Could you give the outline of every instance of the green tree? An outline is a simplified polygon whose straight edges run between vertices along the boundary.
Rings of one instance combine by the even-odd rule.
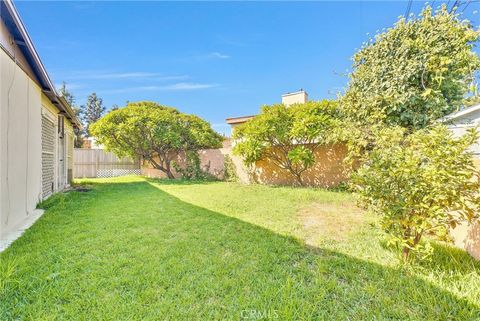
[[[391,28],[367,42],[353,57],[353,68],[347,90],[340,100],[342,111],[348,120],[345,125],[352,164],[361,165],[352,177],[353,185],[362,197],[364,203],[381,216],[384,229],[391,235],[394,242],[401,246],[404,260],[408,261],[411,250],[427,255],[430,248],[419,243],[424,235],[433,234],[443,239],[448,239],[448,228],[466,220],[471,222],[478,208],[478,173],[473,165],[472,156],[466,149],[478,138],[474,131],[461,138],[454,138],[444,126],[435,123],[438,119],[460,108],[475,79],[475,74],[480,66],[480,59],[472,49],[480,34],[468,21],[461,20],[455,12],[449,12],[444,5],[434,13],[428,5],[420,15],[407,20],[402,18]]]
[[[61,94],[66,100],[73,109],[76,105],[76,100],[73,94],[67,89],[66,83],[67,82],[63,81],[61,86],[59,89],[59,91]]]
[[[104,114],[106,109],[103,103],[103,98],[98,97],[96,93],[91,93],[87,98],[86,105],[82,107],[84,111],[84,122],[86,126],[86,132],[87,136],[91,136],[90,126],[100,119]]]
[[[353,121],[366,125],[377,124],[398,125],[412,130],[422,128],[432,123],[437,119],[460,108],[465,94],[474,80],[474,74],[480,66],[480,59],[473,49],[475,43],[479,38],[480,32],[473,29],[471,23],[465,20],[461,20],[455,12],[449,13],[445,5],[435,12],[428,5],[418,17],[414,17],[408,20],[401,18],[393,27],[369,40],[353,57],[353,67],[348,87],[342,101],[342,106]]]
[[[180,153],[196,152],[200,149],[215,148],[221,147],[223,137],[214,131],[209,123],[194,115],[184,114],[173,108],[163,106],[153,102],[145,102],[130,103],[125,107],[110,112],[91,126],[91,132],[96,138],[99,143],[104,145],[109,150],[120,156],[141,157],[155,168],[165,173],[169,179],[173,179],[172,162]]]
[[[325,100],[320,102],[310,102],[303,104],[295,104],[288,107],[282,104],[261,107],[261,113],[252,119],[236,128],[234,135],[236,142],[234,149],[235,153],[242,156],[246,165],[251,165],[262,159],[269,159],[281,169],[286,171],[292,175],[300,185],[303,185],[302,174],[315,163],[315,151],[323,145],[335,142],[339,122],[337,104],[332,101]]]
[[[67,88],[66,82],[62,82],[62,86],[58,89],[61,94],[67,101],[72,108],[77,118],[82,122],[83,115],[82,108],[83,107],[76,105],[76,100],[74,96]],[[75,136],[74,147],[79,148],[83,147],[84,135],[84,130],[80,129],[75,129],[74,134],[75,132]]]
[[[412,250],[423,255],[429,254],[431,249],[428,244],[423,246],[419,243],[424,235],[434,235],[445,241],[450,240],[448,230],[463,221],[470,222],[477,217],[480,206],[480,178],[472,160],[472,156],[468,149],[478,138],[477,130],[472,130],[462,137],[456,139],[445,125],[437,125],[432,128],[419,130],[410,135],[405,134],[406,129],[398,127],[386,127],[380,131],[376,144],[368,159],[353,176],[352,182],[361,196],[363,203],[382,217],[382,226],[392,237],[392,242],[401,247],[404,261],[408,261]]]

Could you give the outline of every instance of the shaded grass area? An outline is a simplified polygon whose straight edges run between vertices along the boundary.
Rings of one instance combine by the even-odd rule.
[[[151,180],[134,177],[87,181],[94,188],[89,192],[72,192],[54,197],[42,204],[48,212],[0,257],[0,320],[250,320],[267,319],[290,320],[363,320],[367,319],[430,320],[475,320],[480,318],[480,268],[462,251],[439,245],[433,262],[411,269],[401,268],[390,250],[382,246],[382,235],[375,226],[375,219],[359,211],[360,218],[338,238],[325,226],[334,223],[334,212],[344,225],[350,224],[353,213],[342,215],[343,211],[352,209],[353,198],[350,194],[311,189],[278,188],[217,182],[204,183]],[[303,211],[307,208],[312,216],[317,212],[325,218],[319,226],[319,237],[311,238],[315,231],[305,224]],[[323,213],[314,208],[327,208]]]

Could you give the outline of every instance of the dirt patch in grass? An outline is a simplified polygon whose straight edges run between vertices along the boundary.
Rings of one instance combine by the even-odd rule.
[[[303,208],[298,212],[298,216],[302,223],[306,243],[310,245],[316,245],[322,239],[330,239],[336,241],[341,241],[346,239],[362,225],[366,223],[367,219],[364,211],[356,206],[352,203],[333,204],[329,203],[315,203]]]

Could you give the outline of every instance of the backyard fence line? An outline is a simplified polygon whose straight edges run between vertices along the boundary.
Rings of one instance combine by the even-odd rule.
[[[140,175],[141,173],[140,159],[132,159],[127,157],[119,158],[114,154],[101,149],[96,149],[76,148],[74,151],[74,165],[73,172],[74,178],[91,178],[112,177],[135,174]]]

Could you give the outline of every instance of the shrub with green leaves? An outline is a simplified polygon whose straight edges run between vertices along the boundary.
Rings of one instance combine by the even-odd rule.
[[[171,162],[176,172],[180,174],[183,179],[188,180],[216,180],[215,176],[209,172],[210,163],[209,163],[202,168],[200,157],[197,150],[193,151],[188,151],[185,153],[184,164],[182,165],[175,161]]]
[[[315,163],[315,152],[323,145],[331,143],[337,139],[339,124],[337,104],[332,101],[325,100],[317,102],[313,101],[303,104],[295,104],[288,107],[282,104],[277,104],[269,106],[263,106],[260,114],[235,129],[234,136],[236,143],[234,150],[236,154],[241,155],[247,165],[252,165],[258,161],[267,159],[273,162],[278,168],[291,174],[299,184],[303,186],[302,174]]]
[[[382,224],[385,231],[391,235],[393,243],[401,247],[404,261],[409,261],[411,250],[423,257],[431,253],[428,243],[420,243],[423,236],[432,235],[446,241],[450,240],[448,230],[463,221],[470,222],[477,217],[480,204],[480,193],[479,175],[474,165],[471,153],[467,150],[478,138],[477,130],[472,130],[462,137],[457,138],[443,125],[437,125],[431,129],[423,129],[406,136],[406,129],[398,127],[385,128],[380,132],[375,146],[368,159],[353,176],[352,183],[361,196],[363,203],[382,217]]]
[[[434,12],[428,5],[420,15],[406,19],[402,17],[395,25],[366,42],[353,58],[353,68],[347,90],[340,104],[355,123],[370,125],[381,123],[388,125],[397,125],[411,129],[419,129],[431,124],[437,119],[460,108],[465,94],[472,85],[475,73],[480,66],[480,60],[473,48],[480,34],[469,21],[463,20],[454,11],[450,13],[444,4],[440,9]]]
[[[230,182],[237,182],[239,179],[237,173],[236,167],[232,159],[228,154],[224,156],[224,180]]]

